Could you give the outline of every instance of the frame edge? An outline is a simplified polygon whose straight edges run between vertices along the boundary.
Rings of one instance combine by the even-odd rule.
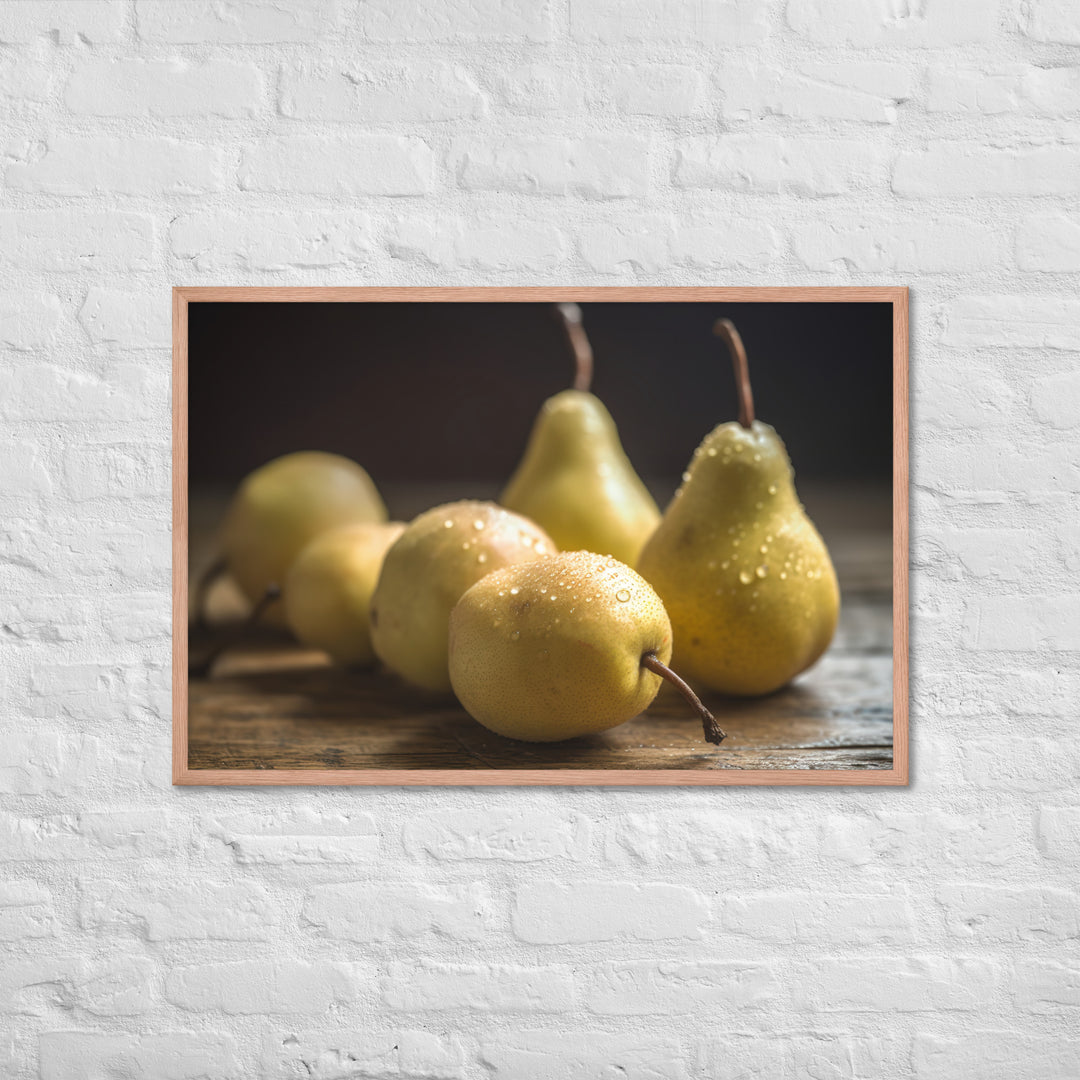
[[[908,631],[909,511],[909,286],[581,287],[511,287],[219,286],[173,286],[172,291],[172,415],[173,427],[172,520],[173,527],[172,782],[174,786],[626,786],[798,786],[893,787],[909,785],[909,635]],[[661,300],[695,302],[889,302],[893,308],[893,768],[889,770],[353,770],[287,770],[189,769],[188,764],[187,693],[188,525],[187,475],[188,307],[191,302],[491,302],[534,302],[547,300],[652,301]]]

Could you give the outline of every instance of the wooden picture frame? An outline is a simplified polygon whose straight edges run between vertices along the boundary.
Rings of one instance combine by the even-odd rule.
[[[909,779],[908,668],[909,449],[908,362],[908,289],[904,287],[615,287],[410,288],[405,287],[210,287],[173,288],[173,784],[224,786],[303,785],[485,785],[710,786],[714,785],[903,786]],[[893,756],[891,769],[838,770],[818,769],[750,770],[738,769],[596,770],[558,769],[513,770],[489,769],[190,769],[188,754],[188,305],[206,302],[346,303],[365,302],[556,302],[785,302],[887,303],[892,305],[893,351]]]

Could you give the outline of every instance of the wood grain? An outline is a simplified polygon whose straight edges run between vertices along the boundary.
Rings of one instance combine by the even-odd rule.
[[[894,340],[893,389],[893,550],[892,569],[894,673],[893,678],[894,727],[894,771],[906,781],[909,775],[909,402],[909,313],[907,289],[893,302]]]
[[[337,785],[451,784],[646,785],[801,784],[903,785],[908,781],[907,620],[908,542],[907,290],[902,288],[575,289],[208,288],[174,289],[174,692],[174,783],[204,785],[328,784]],[[662,302],[890,302],[894,312],[894,466],[892,539],[874,538],[829,539],[844,593],[841,628],[826,658],[795,685],[762,700],[710,700],[730,738],[719,749],[708,746],[679,702],[662,696],[645,715],[602,735],[558,744],[523,744],[488,733],[452,702],[421,697],[382,672],[343,672],[330,668],[322,657],[265,633],[222,660],[211,679],[188,680],[187,320],[189,302],[402,302],[407,301],[532,302],[555,300]],[[209,640],[195,640],[192,649],[207,648]]]
[[[884,286],[816,287],[592,287],[388,287],[193,286],[174,288],[174,293],[185,302],[243,302],[348,303],[368,302],[529,303],[567,301],[591,302],[736,303],[775,302],[844,302],[890,303],[907,307],[907,287]]]
[[[748,701],[711,697],[709,704],[730,736],[719,749],[703,742],[700,724],[680,699],[664,697],[639,718],[601,735],[553,744],[525,744],[497,736],[474,722],[454,701],[423,696],[382,672],[346,671],[328,666],[322,656],[287,643],[265,640],[223,658],[211,679],[192,679],[190,689],[190,769],[540,769],[835,769],[891,768],[892,761],[891,656],[834,651],[799,683],[767,698]],[[888,622],[888,609],[877,607],[878,614]]]
[[[182,783],[188,770],[188,608],[189,582],[188,443],[188,335],[187,300],[180,289],[174,289],[172,315],[173,345],[172,416],[173,426],[172,500],[173,508],[172,563],[172,628],[173,632],[172,671],[173,744],[172,775],[174,785]]]

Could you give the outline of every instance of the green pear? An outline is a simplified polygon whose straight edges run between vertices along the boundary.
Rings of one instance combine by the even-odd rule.
[[[534,563],[514,565],[488,575],[463,594],[450,616],[449,669],[454,692],[464,707],[477,721],[498,734],[529,742],[550,742],[608,730],[643,712],[653,700],[666,677],[691,697],[702,718],[710,741],[719,742],[723,737],[711,715],[667,667],[672,645],[671,625],[659,596],[634,570],[613,558],[580,551],[559,554]]]
[[[227,569],[251,603],[258,603],[271,585],[281,587],[290,565],[303,548],[321,532],[346,524],[386,522],[387,509],[368,473],[352,460],[330,453],[307,451],[288,454],[273,460],[248,475],[235,494],[227,512],[222,539],[223,552]],[[283,622],[281,604],[274,604],[269,621]]]
[[[827,649],[837,625],[840,597],[836,575],[826,545],[798,499],[787,449],[773,428],[755,419],[744,348],[733,324],[721,319],[716,331],[727,340],[735,361],[741,403],[739,421],[718,425],[697,448],[679,489],[638,561],[638,570],[662,598],[670,616],[675,636],[674,662],[686,678],[718,692],[736,695],[761,695],[780,688],[815,662]]]
[[[491,571],[516,563],[545,559],[557,549],[549,536],[534,523],[490,502],[462,501],[430,509],[410,523],[385,556],[371,605],[371,638],[377,656],[394,672],[421,688],[440,693],[451,692],[448,664],[448,621],[451,610],[466,590]]]
[[[561,303],[558,307],[578,361],[578,377],[574,388],[561,392],[545,402],[534,425],[523,458],[499,500],[503,505],[539,523],[562,549],[583,549],[607,553],[632,564],[660,519],[658,507],[633,468],[621,444],[614,421],[602,402],[588,391],[592,367],[592,354],[582,326],[579,307]]]
[[[325,651],[337,663],[343,665],[370,665],[375,658],[370,635],[370,603],[386,551],[405,529],[404,523],[347,525],[324,532],[307,544],[293,562],[285,578],[283,598],[288,626],[301,643]]]

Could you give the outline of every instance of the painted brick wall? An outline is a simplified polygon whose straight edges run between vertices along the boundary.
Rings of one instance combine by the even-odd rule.
[[[1076,735],[1080,694],[1080,530],[1080,6],[1071,0],[25,0],[0,4],[0,87],[4,124],[0,226],[0,816],[0,1075],[18,1080],[435,1078],[1068,1080],[1080,1074],[1080,755]],[[572,283],[692,284],[909,283],[913,286],[913,784],[907,791],[173,790],[169,784],[169,289],[174,283]]]

